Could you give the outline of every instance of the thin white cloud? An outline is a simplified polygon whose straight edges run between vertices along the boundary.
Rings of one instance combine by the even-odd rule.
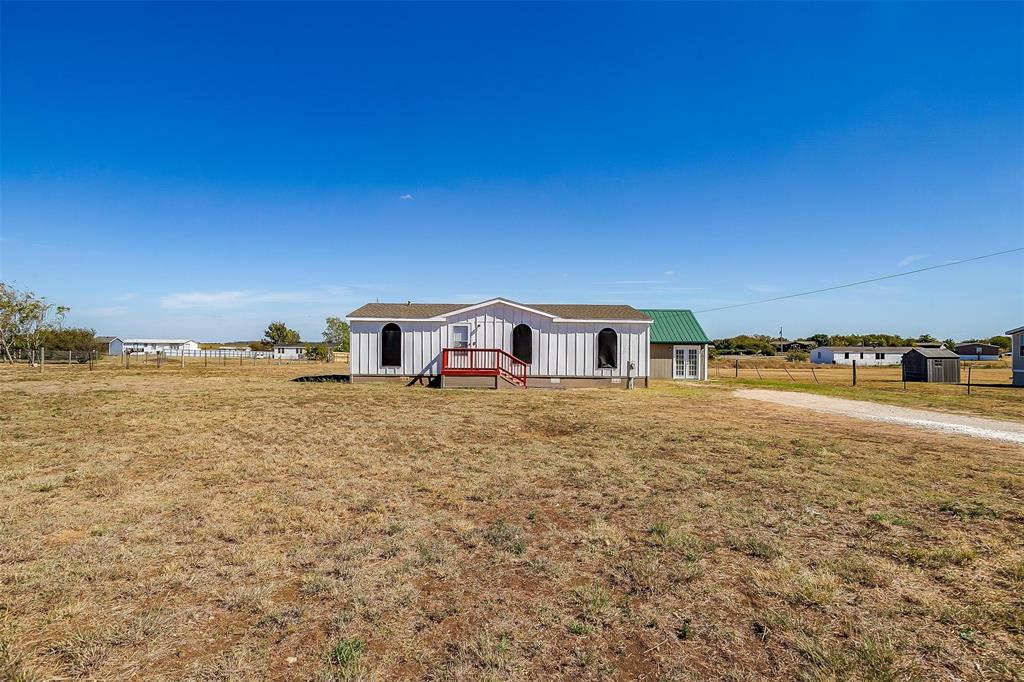
[[[691,293],[703,290],[703,287],[654,286],[655,287],[649,287],[621,290],[607,290],[594,292],[595,294],[604,296],[654,295],[657,294],[668,294]]]
[[[602,284],[617,285],[649,285],[662,284],[667,283],[663,280],[614,280],[610,281],[602,282]]]
[[[173,293],[162,298],[160,302],[161,308],[180,309],[206,307],[223,307],[239,305],[251,300],[255,293],[251,291],[222,291],[218,292],[189,292]]]
[[[772,285],[762,284],[748,284],[747,287],[749,290],[760,293],[776,293],[782,290],[780,287]]]
[[[295,291],[275,291],[263,292],[251,290],[233,290],[210,292],[180,292],[172,293],[161,298],[160,302],[161,308],[179,310],[205,308],[237,308],[251,305],[281,303],[328,303],[351,298],[352,292],[349,287],[333,285],[323,287],[317,290]]]
[[[667,277],[672,277],[676,274],[674,270],[666,270],[663,274]]]
[[[400,199],[404,201],[412,200],[414,195],[410,194],[404,194],[400,196]]]
[[[910,265],[916,262],[928,257],[928,254],[910,254],[905,257],[898,262],[897,267],[905,267]]]

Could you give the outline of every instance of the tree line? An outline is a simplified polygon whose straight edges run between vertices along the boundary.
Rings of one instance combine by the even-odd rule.
[[[939,339],[927,333],[912,337],[905,337],[897,334],[881,333],[857,334],[832,334],[818,333],[807,336],[802,340],[811,341],[817,346],[859,346],[910,347],[928,343],[939,343]],[[780,338],[766,335],[744,335],[711,340],[714,353],[720,355],[773,355],[779,352]],[[1012,340],[1006,336],[998,336],[982,339],[964,339],[958,343],[989,343],[1009,352]],[[940,342],[951,351],[958,342],[950,338]]]
[[[96,340],[95,330],[81,327],[65,327],[64,322],[71,309],[67,306],[57,305],[31,291],[18,289],[13,285],[0,281],[0,358],[10,363],[14,362],[14,353],[21,351],[34,351],[39,349],[81,351],[104,350]],[[306,356],[312,359],[325,358],[329,350],[348,352],[350,342],[349,324],[340,317],[327,317],[320,342],[307,345]],[[253,350],[267,350],[280,343],[301,343],[299,332],[289,328],[284,322],[276,321],[268,325],[263,340],[249,344]]]

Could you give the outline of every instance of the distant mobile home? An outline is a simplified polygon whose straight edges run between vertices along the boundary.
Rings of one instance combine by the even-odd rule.
[[[155,339],[129,338],[123,340],[123,350],[132,353],[142,353],[165,352],[177,353],[183,350],[188,351],[195,351],[199,350],[199,344],[195,340],[187,339]]]
[[[955,346],[954,351],[959,355],[962,360],[987,361],[994,361],[1000,358],[1001,351],[1000,347],[993,344],[979,342],[975,343],[962,343]]]
[[[1012,358],[1012,382],[1014,386],[1024,386],[1024,325],[1004,332],[1011,337],[1012,344],[1011,346]]]
[[[911,347],[883,347],[861,346],[825,346],[814,349],[811,353],[811,362],[817,364],[851,364],[855,361],[861,366],[884,366],[901,364],[904,354],[909,351]]]
[[[273,344],[273,358],[278,359],[293,360],[305,357],[306,347],[306,343],[297,343],[293,344]]]

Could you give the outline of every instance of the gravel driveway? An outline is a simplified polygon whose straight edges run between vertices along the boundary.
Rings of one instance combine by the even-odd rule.
[[[805,393],[756,389],[739,389],[734,392],[738,397],[757,400],[826,413],[842,415],[860,419],[907,425],[924,429],[1020,444],[1024,444],[1024,424],[1013,422],[901,407],[871,402],[838,398]]]

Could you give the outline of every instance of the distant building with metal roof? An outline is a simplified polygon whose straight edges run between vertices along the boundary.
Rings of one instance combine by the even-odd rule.
[[[964,360],[987,361],[994,361],[999,359],[1002,351],[1001,347],[985,342],[966,342],[955,345],[954,351]]]

